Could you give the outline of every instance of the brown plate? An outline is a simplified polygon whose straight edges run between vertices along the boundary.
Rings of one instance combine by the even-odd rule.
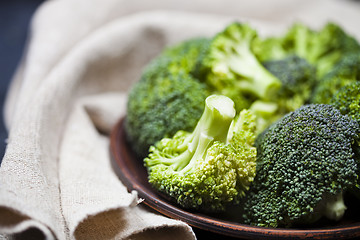
[[[251,239],[302,239],[306,238],[315,239],[343,239],[356,238],[360,237],[360,222],[351,218],[330,226],[320,226],[309,229],[302,228],[294,229],[276,229],[250,226],[222,218],[185,210],[175,204],[151,187],[147,180],[147,172],[141,160],[136,158],[130,148],[126,140],[123,123],[125,119],[121,119],[112,131],[110,148],[112,157],[112,165],[119,178],[127,187],[129,191],[134,190],[138,192],[139,197],[144,199],[144,203],[153,209],[168,217],[181,220],[194,227],[219,234],[238,238]]]

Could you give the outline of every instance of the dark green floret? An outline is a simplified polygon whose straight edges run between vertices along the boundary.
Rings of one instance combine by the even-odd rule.
[[[317,73],[318,77],[321,77],[328,73],[337,63],[347,55],[353,53],[360,54],[360,46],[356,39],[344,31],[342,27],[332,22],[329,22],[319,30],[315,30],[301,23],[295,23],[290,27],[284,36],[267,38],[263,40],[258,41],[254,48],[254,50],[257,56],[261,61],[276,60],[281,59],[289,55],[296,55],[307,60],[311,64],[315,65],[317,69]]]
[[[172,200],[176,202],[184,208],[200,210],[206,212],[215,212],[224,211],[227,204],[236,202],[244,196],[255,176],[256,162],[256,149],[252,146],[255,139],[255,120],[253,115],[245,109],[236,117],[233,101],[227,97],[218,95],[211,95],[206,99],[205,110],[193,132],[178,131],[173,138],[164,138],[151,148],[148,157],[144,159],[149,175],[149,181],[154,188],[170,196]]]
[[[340,110],[341,114],[350,116],[353,120],[357,121],[360,125],[360,81],[354,81],[344,86],[337,91],[330,101],[330,105],[332,105],[336,108]]]
[[[308,102],[316,82],[316,70],[314,66],[306,61],[306,60],[295,55],[293,55],[277,60],[270,60],[263,63],[264,67],[281,81],[281,86],[277,93],[275,98],[271,101],[267,101],[257,100],[250,105],[250,110],[254,112],[257,118],[257,129],[259,133],[269,126],[271,124],[286,114],[297,109]]]
[[[258,152],[257,159],[257,173],[245,203],[245,222],[249,224],[266,227],[289,227],[299,224],[309,224],[324,216],[330,219],[339,220],[344,214],[346,207],[343,200],[343,193],[354,186],[357,182],[358,176],[357,171],[358,167],[354,157],[354,148],[359,138],[359,124],[347,116],[342,115],[336,108],[330,105],[318,104],[304,106],[288,114],[272,125],[258,137],[255,144]]]
[[[180,129],[188,131],[193,130],[204,109],[204,100],[209,94],[206,86],[190,75],[189,71],[193,68],[198,54],[206,40],[202,38],[198,39],[192,39],[181,43],[171,48],[168,48],[150,63],[145,69],[139,82],[135,83],[129,94],[127,108],[127,117],[125,122],[127,137],[137,155],[143,157],[147,155],[149,147],[164,137],[171,137]]]
[[[349,53],[360,52],[360,45],[354,38],[346,33],[342,28],[343,27],[331,22],[326,24],[323,28],[318,31],[313,30],[302,24],[295,24],[289,31],[284,41],[284,46],[291,49],[299,56],[305,58],[311,63],[316,65],[319,76],[322,76],[332,69],[333,66],[346,55]]]
[[[316,70],[315,66],[311,64],[306,60],[295,55],[291,55],[281,59],[275,60],[267,61],[263,63],[266,69],[267,69],[275,76],[281,81],[281,87],[277,95],[276,102],[278,103],[279,107],[281,113],[287,113],[295,110],[309,101],[313,89],[316,83]]]
[[[349,54],[338,62],[331,71],[322,78],[318,83],[314,91],[311,101],[313,103],[318,103],[329,104],[331,99],[336,93],[339,89],[352,82],[360,80],[360,54]]]
[[[360,81],[356,81],[348,84],[339,89],[333,97],[329,103],[339,110],[341,114],[350,116],[354,120],[360,125]],[[358,173],[360,176],[360,140],[357,145],[359,146],[355,148],[355,158],[358,163]],[[351,192],[354,193],[360,200],[360,177],[358,180],[358,184],[353,188]]]

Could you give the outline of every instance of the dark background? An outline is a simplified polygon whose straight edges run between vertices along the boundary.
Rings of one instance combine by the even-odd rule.
[[[0,118],[1,116],[0,125],[0,165],[5,151],[7,134],[3,121],[3,107],[9,83],[18,65],[24,50],[25,43],[28,35],[30,20],[36,9],[43,1],[37,0],[2,0],[0,3]]]

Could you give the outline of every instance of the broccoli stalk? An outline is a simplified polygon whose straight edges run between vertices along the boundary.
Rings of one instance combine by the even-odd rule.
[[[207,98],[204,112],[199,121],[192,134],[178,147],[182,150],[187,144],[187,149],[179,155],[173,158],[168,158],[160,156],[157,158],[153,158],[147,159],[146,163],[148,167],[161,163],[167,165],[171,165],[174,170],[181,170],[182,174],[190,170],[193,163],[199,159],[203,158],[212,141],[218,141],[225,142],[227,137],[229,127],[235,116],[235,110],[231,99],[214,95]]]
[[[177,132],[173,138],[164,138],[154,146],[150,146],[150,153],[144,161],[149,173],[149,182],[157,189],[165,193],[182,206],[186,208],[198,209],[208,212],[224,210],[227,203],[236,201],[244,195],[255,175],[256,149],[252,146],[254,142],[255,120],[251,113],[245,110],[235,119],[234,103],[230,98],[220,95],[211,95],[206,99],[204,112],[192,133],[181,131]]]
[[[342,192],[330,197],[330,198],[326,200],[324,208],[322,212],[323,215],[329,219],[337,221],[341,219],[344,215],[347,208],[344,202],[343,196],[343,192]]]

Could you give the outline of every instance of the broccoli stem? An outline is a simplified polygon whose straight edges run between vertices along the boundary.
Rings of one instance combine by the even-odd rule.
[[[205,158],[206,152],[207,150],[214,140],[214,138],[213,138],[202,133],[201,133],[197,143],[196,149],[190,160],[186,166],[182,169],[179,171],[183,174],[185,174],[191,171],[198,160],[201,159]]]
[[[205,102],[205,109],[197,125],[194,130],[187,139],[188,143],[187,150],[175,157],[171,158],[166,158],[159,156],[153,160],[149,161],[148,164],[150,166],[158,164],[162,164],[170,166],[176,171],[180,171],[185,174],[187,172],[191,171],[192,167],[198,159],[202,159],[206,154],[207,150],[213,141],[217,141],[226,142],[229,128],[231,123],[235,116],[234,102],[228,97],[217,95],[210,95]]]
[[[343,198],[343,194],[342,192],[328,199],[327,200],[324,209],[324,215],[328,218],[332,220],[338,221],[339,220],[342,218],[347,208],[346,207]]]
[[[244,81],[238,81],[237,86],[241,89],[250,93],[254,94],[258,97],[262,99],[271,99],[275,94],[281,85],[280,80],[278,79],[264,68],[249,49],[249,46],[245,46],[239,45],[235,50],[237,54],[229,59],[229,66],[232,72],[236,74],[245,78]]]

